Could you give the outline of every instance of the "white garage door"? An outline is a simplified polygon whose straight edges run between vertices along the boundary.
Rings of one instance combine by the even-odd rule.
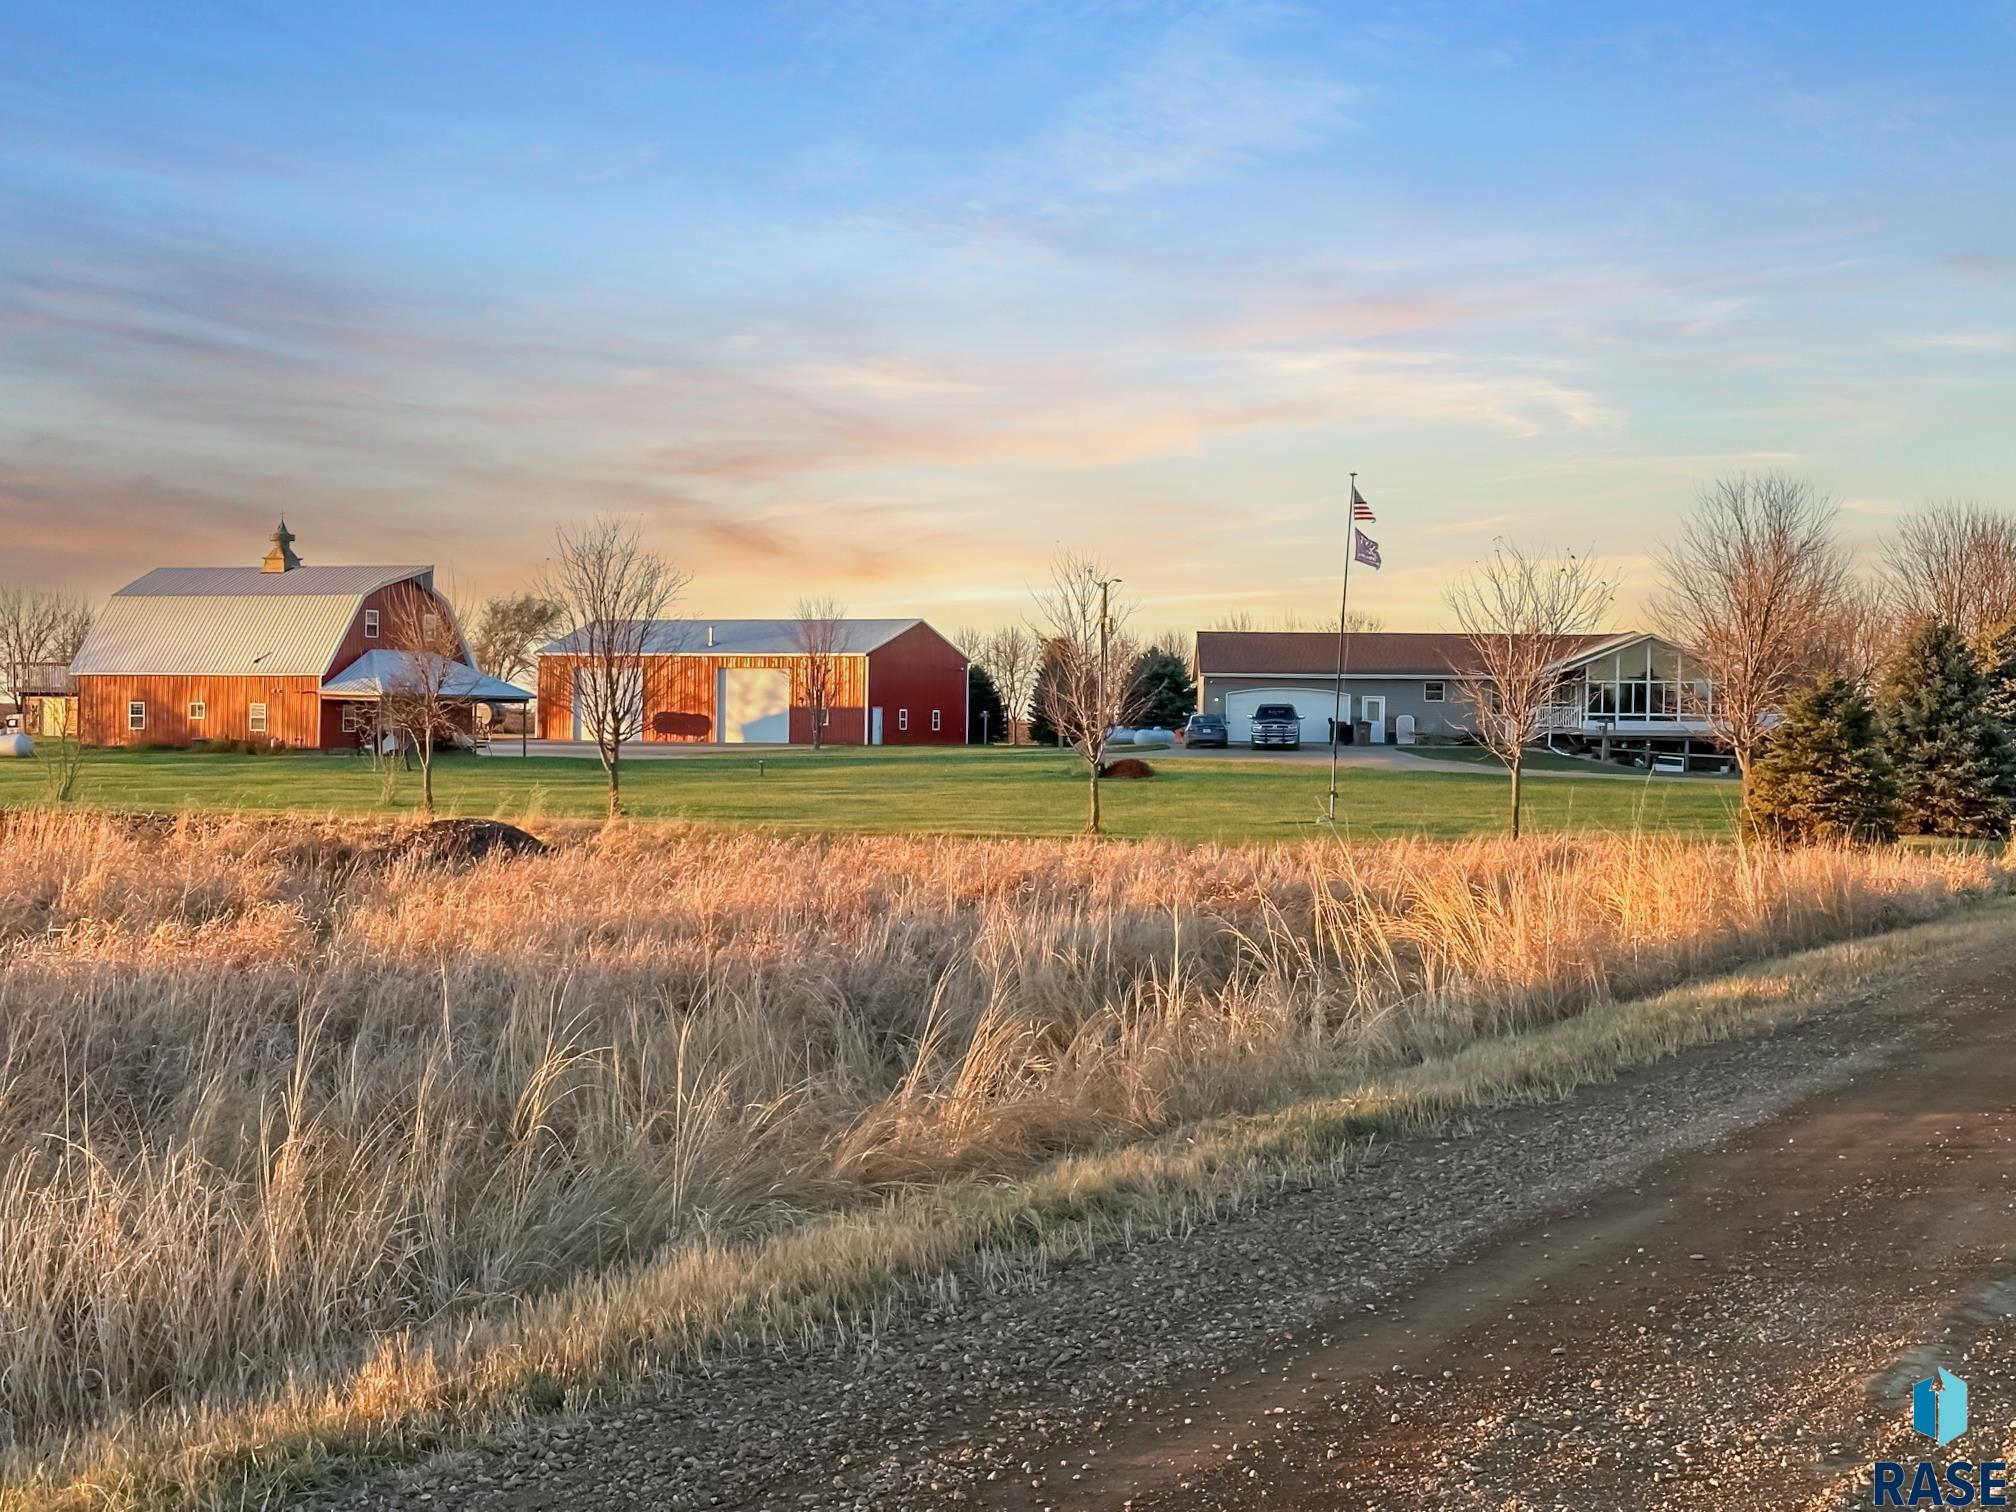
[[[643,690],[641,669],[626,669],[616,686],[618,695],[612,707],[605,708],[606,699],[603,690],[610,686],[589,669],[577,668],[573,675],[572,738],[577,741],[597,739],[597,729],[606,714],[612,716],[612,735],[623,741],[638,739],[643,729]]]
[[[787,670],[764,668],[722,668],[717,675],[717,727],[720,741],[732,743],[785,743],[789,741],[790,679]]]
[[[1292,705],[1300,718],[1303,743],[1327,745],[1329,740],[1329,722],[1333,709],[1334,694],[1330,691],[1288,688],[1237,692],[1226,694],[1224,712],[1228,727],[1228,738],[1235,743],[1250,740],[1250,726],[1254,710],[1261,704],[1286,703]]]

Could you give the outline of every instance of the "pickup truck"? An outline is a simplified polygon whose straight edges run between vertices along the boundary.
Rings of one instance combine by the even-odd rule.
[[[1297,710],[1291,704],[1270,703],[1258,705],[1251,719],[1250,738],[1252,747],[1256,749],[1267,747],[1299,749],[1301,742],[1301,721]]]

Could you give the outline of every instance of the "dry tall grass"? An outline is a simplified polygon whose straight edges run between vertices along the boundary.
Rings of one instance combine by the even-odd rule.
[[[542,857],[453,868],[376,853],[351,830],[211,819],[146,828],[67,814],[0,818],[0,1411],[18,1465],[83,1432],[344,1379],[394,1332],[452,1342],[459,1327],[591,1274],[790,1232],[812,1216],[963,1173],[1017,1171],[1044,1157],[1275,1099],[1365,1068],[1429,1056],[1739,962],[1934,915],[1958,896],[2002,886],[1998,862],[1962,851],[1744,852],[1674,841],[1608,839],[1227,849],[999,841],[780,838],[617,829]]]

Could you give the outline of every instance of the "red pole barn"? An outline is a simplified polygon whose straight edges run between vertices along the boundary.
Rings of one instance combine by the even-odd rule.
[[[282,521],[260,566],[158,568],[113,594],[71,662],[81,740],[90,745],[187,745],[222,742],[309,749],[359,748],[372,738],[380,701],[414,674],[414,657],[431,656],[439,663],[430,675],[464,730],[473,730],[477,705],[523,704],[530,695],[477,670],[447,600],[436,590],[430,565],[307,566],[292,550],[295,538]],[[410,649],[422,625],[432,633],[426,645],[454,650]]]
[[[695,620],[654,621],[643,643],[640,726],[644,741],[809,744],[813,735],[810,667],[815,655],[829,655],[833,669],[821,735],[827,743],[955,745],[966,743],[968,659],[961,649],[920,619],[852,619],[838,621],[832,652],[808,652],[800,620]],[[539,655],[539,738],[562,741],[592,739],[588,700],[576,696],[577,675],[585,663],[572,636],[548,645]]]

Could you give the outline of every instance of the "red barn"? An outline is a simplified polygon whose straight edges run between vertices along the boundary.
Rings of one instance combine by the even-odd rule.
[[[276,743],[303,749],[356,748],[367,740],[376,701],[388,686],[396,686],[405,652],[394,647],[398,627],[438,614],[453,628],[453,610],[434,587],[431,566],[304,566],[292,550],[294,538],[282,521],[264,563],[258,567],[160,568],[114,593],[72,661],[81,740],[94,745],[188,744],[200,740]],[[476,703],[524,702],[529,694],[477,671],[465,645],[444,696]]]
[[[628,720],[646,741],[811,743],[812,712],[807,670],[810,661],[797,620],[655,621],[645,641],[639,717]],[[918,618],[840,620],[823,739],[834,744],[965,744],[968,660],[963,651]],[[582,660],[569,637],[546,647],[539,656],[539,733],[543,740],[589,739],[588,714],[574,694],[575,673]]]

